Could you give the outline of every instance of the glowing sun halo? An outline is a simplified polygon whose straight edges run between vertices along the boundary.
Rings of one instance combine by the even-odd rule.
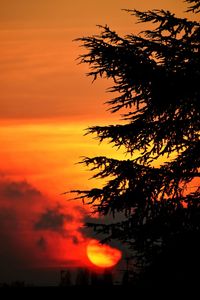
[[[113,248],[107,245],[103,245],[101,244],[96,240],[92,240],[88,243],[87,248],[87,254],[88,258],[94,265],[99,267],[102,268],[110,268],[114,266],[118,263],[121,258],[122,255],[120,250]]]

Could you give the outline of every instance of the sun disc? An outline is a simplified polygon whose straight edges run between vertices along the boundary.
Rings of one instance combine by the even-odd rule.
[[[87,254],[88,258],[94,265],[99,267],[102,268],[110,268],[114,266],[118,263],[121,258],[122,255],[120,250],[111,247],[107,245],[103,245],[101,244],[96,240],[92,240],[88,243],[87,248]]]

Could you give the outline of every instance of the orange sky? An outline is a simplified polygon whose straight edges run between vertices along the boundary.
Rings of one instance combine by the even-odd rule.
[[[75,212],[74,204],[68,202],[59,194],[68,189],[90,187],[92,183],[86,179],[92,175],[74,163],[80,160],[80,156],[89,155],[111,155],[110,147],[104,144],[100,147],[91,137],[83,137],[83,130],[90,125],[101,125],[116,121],[118,117],[110,116],[103,104],[110,96],[104,92],[109,83],[103,81],[99,81],[92,85],[91,79],[86,77],[87,66],[77,65],[75,60],[82,50],[72,40],[79,37],[97,33],[96,24],[107,24],[121,34],[140,31],[143,27],[134,24],[134,19],[119,9],[124,8],[133,8],[142,9],[163,8],[172,10],[181,16],[186,7],[182,1],[166,0],[137,1],[133,0],[98,1],[86,0],[69,1],[63,0],[17,0],[0,0],[1,7],[0,14],[0,121],[1,128],[0,135],[0,154],[1,158],[0,181],[2,188],[2,206],[0,203],[0,216],[4,216],[5,210],[11,207],[15,212],[18,231],[24,241],[13,242],[13,233],[8,233],[8,246],[16,242],[23,253],[41,241],[41,249],[47,247],[49,251],[39,252],[35,250],[29,260],[31,266],[31,261],[38,262],[48,257],[46,265],[64,264],[65,260],[75,265],[82,265],[86,264],[85,251],[85,240],[77,230],[85,216],[83,211]],[[41,230],[33,230],[31,223],[45,214],[50,209],[55,209],[58,215],[73,213],[73,237],[65,237],[62,232],[43,227]],[[28,208],[24,198],[29,192],[29,185],[43,194],[34,198]],[[13,203],[4,190],[14,186],[19,194],[20,204]],[[68,230],[69,222],[61,217],[61,225]],[[6,228],[12,228],[11,224],[3,223]],[[22,215],[27,225],[26,231],[22,219]],[[62,208],[57,208],[58,203],[62,203]],[[25,190],[20,194],[22,186]]]
[[[140,5],[137,0],[116,0],[114,6],[112,1],[96,1],[88,0],[84,1],[46,0],[41,1],[9,0],[1,0],[0,23],[0,88],[1,92],[0,107],[0,118],[63,118],[67,121],[76,119],[81,120],[91,119],[91,113],[94,119],[108,116],[102,103],[110,96],[105,94],[104,90],[107,83],[100,81],[91,86],[91,80],[84,75],[87,70],[87,66],[79,66],[75,61],[81,50],[72,39],[97,32],[95,24],[108,24],[114,29],[121,33],[128,33],[133,30],[141,30],[141,24],[136,26],[132,17],[121,11],[121,8],[133,8],[146,9],[154,7],[161,8],[171,8],[175,11],[182,11],[185,7],[181,1],[166,0],[162,1],[140,1]]]

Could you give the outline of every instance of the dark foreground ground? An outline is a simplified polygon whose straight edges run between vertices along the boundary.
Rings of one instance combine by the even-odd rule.
[[[120,286],[112,286],[108,287],[104,286],[98,287],[91,286],[79,287],[75,286],[67,287],[26,287],[22,288],[18,287],[8,287],[0,288],[0,298],[3,299],[22,299],[24,296],[24,299],[38,299],[36,298],[45,299],[87,299],[101,299],[103,300],[108,299],[112,300],[117,299],[123,299],[121,300],[130,299],[160,299],[158,300],[167,299],[190,299],[188,300],[196,299],[200,299],[200,286],[192,288],[186,285],[172,286],[169,285],[163,286],[152,287]]]

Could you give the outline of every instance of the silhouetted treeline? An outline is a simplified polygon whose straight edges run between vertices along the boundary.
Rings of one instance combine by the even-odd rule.
[[[79,268],[81,269],[77,269],[77,271],[70,272],[70,270],[62,270],[60,276],[61,274],[60,282],[59,286],[63,287],[66,286],[72,286],[72,285],[81,287],[82,286],[109,286],[113,285],[113,275],[111,271],[106,270],[102,273],[99,273],[88,270],[89,269]]]

